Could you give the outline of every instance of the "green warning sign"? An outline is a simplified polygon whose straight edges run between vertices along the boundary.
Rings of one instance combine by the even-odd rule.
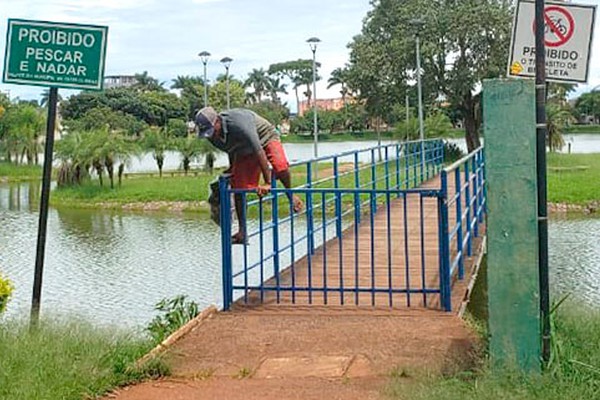
[[[17,84],[48,86],[76,89],[101,90],[103,83],[108,27],[62,23],[8,19],[7,41],[4,64],[3,82]]]

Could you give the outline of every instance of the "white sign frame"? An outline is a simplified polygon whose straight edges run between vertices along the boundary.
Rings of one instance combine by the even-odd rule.
[[[551,41],[554,45],[546,45],[546,80],[563,83],[587,83],[589,75],[589,67],[592,49],[593,35],[595,25],[596,5],[579,4],[551,1],[545,1],[545,10],[549,8],[560,15],[563,9],[569,13],[566,24],[559,26],[567,30],[557,42],[566,42],[562,44]],[[534,31],[535,19],[535,0],[519,0],[515,10],[507,72],[507,77],[520,78],[535,78],[535,35]],[[555,36],[554,40],[561,35],[552,30],[551,34],[545,33],[545,39],[548,43],[548,36]]]

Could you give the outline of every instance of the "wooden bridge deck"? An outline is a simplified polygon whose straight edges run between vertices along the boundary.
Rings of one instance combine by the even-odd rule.
[[[316,249],[312,257],[305,256],[281,272],[279,282],[280,291],[269,290],[262,293],[256,290],[249,293],[247,300],[242,297],[233,307],[258,306],[313,305],[383,307],[440,310],[440,296],[436,293],[391,293],[388,288],[417,290],[428,289],[439,290],[439,230],[437,197],[423,197],[423,223],[421,228],[420,194],[409,194],[406,200],[406,211],[404,200],[393,195],[389,215],[390,237],[388,241],[388,212],[385,204],[378,207],[372,225],[368,214],[364,214],[356,232],[354,224],[345,229],[340,242],[336,237]],[[473,240],[471,257],[464,256],[465,280],[459,281],[453,276],[452,305],[457,312],[467,292],[471,276],[475,271],[482,248],[482,238],[485,227],[480,227],[479,237]],[[440,188],[440,180],[439,175],[423,184],[420,188]],[[449,176],[448,186],[449,198],[454,195],[454,180]],[[454,205],[448,209],[450,221],[456,221],[456,210]],[[269,279],[263,287],[276,288],[276,279]],[[288,290],[292,287],[301,288],[329,288],[329,290]],[[456,255],[456,238],[451,243],[451,252]],[[340,292],[339,287],[354,289],[350,292]],[[465,203],[463,198],[462,205],[464,211]],[[376,293],[373,288],[382,291]]]

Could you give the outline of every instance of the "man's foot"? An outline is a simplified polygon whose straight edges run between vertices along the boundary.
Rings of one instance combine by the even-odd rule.
[[[247,240],[244,232],[238,232],[232,236],[232,244],[234,245],[243,244],[247,244]]]
[[[303,210],[304,206],[304,204],[300,198],[298,196],[294,195],[292,199],[293,205],[293,211],[296,213],[298,213]]]

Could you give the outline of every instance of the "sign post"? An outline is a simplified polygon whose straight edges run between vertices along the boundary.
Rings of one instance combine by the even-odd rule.
[[[543,0],[520,0],[516,8],[508,66],[508,77],[535,78],[536,118],[536,163],[538,242],[538,264],[541,328],[541,359],[546,364],[550,358],[550,342],[551,338],[548,257],[547,177],[546,154],[547,123],[546,116],[546,82],[551,81],[567,83],[587,83],[596,9],[595,6]]]
[[[47,127],[38,231],[31,315],[31,326],[37,325],[40,310],[45,250],[53,152],[57,108],[58,88],[101,90],[103,84],[108,27],[12,19],[8,19],[8,26],[3,78],[4,83],[45,86],[50,87],[49,94]]]

